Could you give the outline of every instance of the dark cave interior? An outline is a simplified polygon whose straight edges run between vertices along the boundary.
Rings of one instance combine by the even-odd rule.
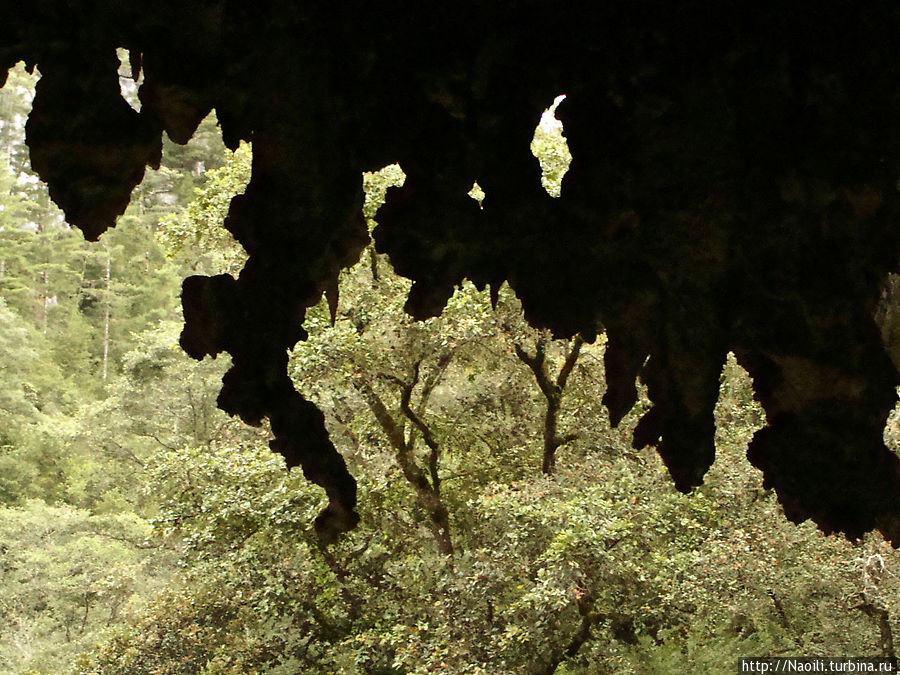
[[[417,319],[439,314],[456,285],[468,277],[480,287],[508,282],[522,301],[528,321],[559,336],[608,334],[606,404],[615,423],[635,404],[637,377],[646,384],[653,405],[635,431],[635,446],[656,445],[679,490],[699,485],[715,454],[713,413],[723,361],[731,350],[750,374],[769,423],[754,438],[747,453],[794,522],[812,518],[822,530],[857,537],[874,528],[900,546],[900,462],[881,438],[900,381],[875,316],[900,252],[900,72],[894,46],[900,43],[900,7],[893,3],[791,3],[772,10],[735,2],[648,3],[611,0],[587,5],[529,1],[384,4],[357,2],[71,2],[42,9],[18,4],[0,24],[0,73],[22,60],[42,73],[26,131],[33,164],[72,223],[94,240],[123,212],[146,167],[159,164],[162,132],[182,144],[214,108],[227,146],[253,141],[253,177],[245,193],[233,200],[225,225],[250,256],[240,276],[190,277],[184,281],[182,347],[195,359],[228,351],[234,360],[219,397],[219,407],[253,425],[268,417],[275,437],[270,445],[327,492],[329,503],[315,523],[324,542],[355,525],[356,484],[328,437],[321,412],[295,389],[287,373],[287,350],[304,337],[303,315],[367,245],[360,173],[399,161],[408,177],[380,212],[374,242],[401,274],[415,281],[406,308]],[[541,111],[561,92],[569,97],[558,111],[574,159],[557,200],[545,193],[529,143]],[[134,69],[144,73],[138,113],[119,96],[116,49],[128,48]],[[487,193],[483,210],[466,195],[475,179]]]

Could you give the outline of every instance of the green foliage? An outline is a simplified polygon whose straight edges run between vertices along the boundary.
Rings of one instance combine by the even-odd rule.
[[[82,659],[83,673],[210,673],[297,672],[295,664],[308,660],[307,651],[322,649],[312,638],[325,639],[342,631],[347,619],[338,588],[340,582],[326,564],[326,556],[316,546],[308,525],[320,506],[318,496],[298,472],[285,472],[282,459],[261,448],[212,450],[205,448],[169,452],[156,457],[150,472],[161,510],[154,523],[159,537],[178,547],[189,587],[181,592],[174,589],[160,596],[150,611],[119,630],[91,659]]]
[[[174,450],[189,444],[210,448],[256,440],[256,433],[216,409],[215,402],[221,377],[227,367],[227,360],[207,360],[199,364],[187,357],[177,344],[179,323],[166,321],[131,337],[131,349],[122,357],[122,373],[110,382],[104,399],[81,407],[72,422],[67,439],[65,458],[65,498],[67,502],[100,512],[136,509],[143,513],[157,510],[158,496],[143,493],[133,476],[148,480],[147,465],[159,452]]]
[[[34,94],[36,75],[28,72],[20,61],[8,71],[6,84],[0,91],[0,148],[0,152],[11,158],[10,165],[19,169],[28,163],[28,150],[24,143],[24,128]]]
[[[90,645],[99,630],[116,621],[121,614],[151,592],[155,583],[147,541],[150,526],[132,514],[102,517],[68,506],[55,507],[34,499],[19,508],[0,508],[0,666],[5,673],[41,672],[50,673],[59,672],[59,666]]]
[[[367,172],[363,174],[363,187],[366,195],[363,210],[363,214],[370,226],[370,231],[374,226],[374,220],[377,211],[386,199],[387,190],[391,187],[401,187],[405,181],[405,174],[397,163],[385,167],[376,172]]]
[[[536,394],[533,380],[512,353],[510,341],[537,339],[522,323],[512,295],[501,292],[496,312],[483,293],[468,285],[457,292],[443,316],[420,325],[405,321],[399,304],[405,282],[383,269],[376,280],[365,261],[342,278],[342,293],[358,299],[331,324],[324,303],[309,314],[310,339],[293,350],[292,363],[299,386],[312,393],[327,414],[333,437],[359,475],[362,524],[327,553],[320,550],[307,530],[321,498],[295,474],[285,474],[278,459],[254,449],[185,450],[159,457],[154,473],[164,505],[157,521],[160,533],[179,548],[189,585],[133,619],[85,665],[87,673],[142,672],[140,663],[154,663],[159,672],[177,672],[182,663],[199,672],[489,673],[596,672],[666,673],[681,668],[713,673],[740,655],[880,653],[878,625],[858,607],[862,599],[895,615],[897,555],[872,541],[856,546],[787,523],[743,456],[749,436],[762,422],[762,413],[750,394],[748,378],[732,359],[725,367],[717,416],[719,458],[706,485],[688,498],[674,491],[655,452],[629,450],[630,430],[641,411],[636,408],[617,431],[597,421],[595,385],[604,342],[588,347],[563,403],[563,422],[595,425],[562,454],[555,476],[537,473]],[[353,383],[366,379],[396,420],[401,420],[399,384],[419,362],[423,381],[434,370],[443,349],[454,354],[420,414],[442,450],[438,469],[456,551],[451,560],[435,548],[426,510],[400,468],[394,447]],[[420,443],[413,459],[425,470],[430,452]],[[566,345],[550,343],[549,357],[559,360]],[[184,640],[171,640],[171,631],[184,631]]]
[[[176,444],[219,442],[234,428],[221,412],[214,412],[216,364],[191,369],[176,343],[178,271],[156,244],[157,219],[203,182],[203,170],[220,166],[224,153],[213,116],[203,122],[194,142],[185,147],[166,143],[163,169],[148,172],[126,213],[98,244],[88,244],[51,203],[46,188],[31,171],[24,142],[24,125],[36,79],[17,65],[0,94],[0,334],[0,536],[0,665],[2,672],[66,672],[66,663],[130,610],[155,593],[155,587],[172,582],[172,564],[159,542],[147,542],[151,532],[143,517],[159,510],[156,498],[142,491],[146,462],[170,439]]]
[[[161,219],[157,236],[167,255],[192,272],[206,274],[229,273],[236,275],[244,265],[246,254],[243,249],[221,225],[228,211],[231,199],[244,191],[251,175],[252,153],[250,144],[242,143],[239,148],[226,159],[224,165],[208,172],[204,186],[196,188],[194,197],[184,209],[171,212]]]
[[[556,107],[566,98],[562,95],[557,97],[553,104],[543,114],[531,144],[531,152],[538,158],[542,171],[542,184],[549,194],[554,197],[560,197],[562,180],[572,160],[572,156],[565,139],[561,122],[555,116]]]

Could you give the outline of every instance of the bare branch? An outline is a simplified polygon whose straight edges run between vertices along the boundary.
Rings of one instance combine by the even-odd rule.
[[[572,347],[567,356],[557,378],[556,383],[560,390],[564,389],[568,379],[578,359],[584,341],[580,334],[575,336],[572,342]]]
[[[136,435],[152,439],[158,443],[163,447],[171,451],[176,451],[180,449],[179,447],[171,445],[165,442],[159,438],[156,434],[148,432],[138,432]]]

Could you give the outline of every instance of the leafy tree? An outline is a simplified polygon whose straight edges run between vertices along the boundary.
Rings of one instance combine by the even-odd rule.
[[[7,386],[9,422],[4,433],[2,499],[9,504],[36,497],[107,510],[136,502],[124,466],[135,469],[133,459],[122,464],[121,458],[146,455],[148,444],[127,433],[115,443],[90,444],[112,428],[107,420],[121,420],[115,398],[124,357],[134,348],[134,337],[175,316],[178,284],[177,268],[165,258],[155,238],[158,217],[178,202],[180,190],[190,193],[203,179],[204,161],[215,167],[224,153],[213,116],[202,123],[197,142],[184,147],[166,143],[165,166],[158,172],[148,171],[144,182],[135,191],[133,202],[114,230],[106,233],[98,244],[90,244],[68,226],[49,198],[46,187],[32,173],[23,149],[24,121],[36,79],[17,67],[0,93],[0,103],[9,114],[0,130],[15,153],[0,168],[0,291],[5,319],[0,334],[12,359],[8,372],[18,378]],[[24,390],[33,410],[13,401]],[[139,387],[134,378],[126,377],[132,388]]]
[[[152,558],[146,554],[152,550],[147,542],[149,524],[130,514],[107,517],[92,516],[89,512],[67,506],[51,506],[40,500],[32,500],[20,507],[0,508],[0,666],[7,673],[61,672],[71,658],[91,644],[101,630],[117,621],[121,613],[148,594],[155,584]]]
[[[307,527],[320,499],[295,473],[285,474],[277,458],[257,450],[186,450],[159,458],[157,485],[165,486],[165,504],[157,521],[161,534],[180,543],[192,585],[162,599],[83,664],[84,672],[103,673],[155,671],[176,673],[183,662],[196,672],[343,672],[622,673],[671,672],[675,667],[713,673],[740,654],[833,654],[837,651],[879,653],[884,647],[879,618],[860,606],[866,598],[895,621],[897,555],[872,541],[856,546],[781,522],[773,495],[761,489],[759,476],[736,463],[761,415],[749,394],[745,375],[731,361],[726,373],[718,416],[722,457],[708,485],[689,498],[669,487],[660,461],[651,451],[630,452],[627,430],[608,434],[606,447],[560,463],[552,477],[531,468],[520,480],[481,482],[465,516],[467,526],[456,528],[451,565],[409,508],[410,490],[405,480],[384,476],[383,463],[393,452],[368,450],[371,470],[361,475],[363,525],[331,549],[321,550]],[[639,415],[631,414],[623,424],[632,427]],[[763,508],[746,510],[748,500]]]
[[[233,196],[242,193],[250,179],[252,154],[250,144],[242,143],[240,147],[226,159],[223,165],[208,172],[204,186],[195,188],[194,197],[183,210],[170,211],[161,221],[157,236],[168,256],[178,261],[184,269],[194,273],[212,274],[221,273],[238,274],[246,259],[246,254],[241,247],[221,225]]]
[[[219,381],[228,364],[221,360],[197,364],[183,353],[177,343],[179,325],[174,321],[166,321],[131,337],[131,350],[122,357],[122,373],[109,383],[106,398],[83,406],[73,419],[66,447],[65,498],[67,502],[98,512],[133,510],[145,513],[155,510],[158,497],[143,493],[141,486],[152,479],[147,473],[147,464],[160,452],[176,450],[185,446],[213,448],[259,440],[258,432],[228,417],[215,404]]]
[[[158,598],[151,613],[139,618],[129,630],[119,630],[92,660],[82,659],[82,672],[127,673],[297,672],[309,649],[321,650],[315,639],[340,633],[348,618],[340,581],[329,568],[334,558],[319,549],[313,534],[307,531],[309,520],[319,506],[317,495],[298,472],[285,473],[282,460],[267,450],[260,448],[190,449],[161,453],[152,464],[153,485],[160,502],[160,512],[155,521],[159,536],[179,546],[189,585],[185,590],[172,590]]]
[[[285,475],[278,459],[252,448],[180,451],[163,458],[156,485],[172,485],[159,518],[161,533],[182,543],[191,588],[167,597],[106,645],[86,672],[117,672],[113,654],[134,654],[133,668],[173,630],[187,630],[190,640],[166,643],[173,652],[153,667],[173,673],[177,663],[218,664],[208,672],[302,668],[309,672],[670,672],[676,662],[700,672],[715,672],[736,654],[823,654],[867,646],[874,653],[887,649],[884,626],[893,627],[896,555],[869,542],[860,548],[782,522],[776,502],[741,458],[750,435],[763,421],[744,372],[731,360],[724,373],[718,418],[720,458],[706,485],[689,498],[673,491],[655,454],[630,449],[630,432],[646,400],[614,431],[597,415],[599,366],[604,344],[578,346],[524,331],[513,297],[502,289],[494,311],[486,294],[470,286],[458,290],[444,316],[422,323],[405,322],[400,304],[404,282],[380,264],[377,278],[366,260],[341,279],[342,294],[354,297],[353,309],[337,308],[335,323],[324,300],[308,317],[310,339],[296,347],[291,360],[298,381],[326,412],[334,438],[359,476],[363,524],[334,548],[323,552],[306,529],[319,499],[295,474]],[[559,367],[570,360],[566,403],[557,409],[563,427],[581,431],[549,477],[539,472],[546,401],[538,378],[559,382]],[[544,344],[546,364],[540,376],[514,352]],[[224,650],[214,628],[242,638]],[[227,617],[196,632],[197,617]]]

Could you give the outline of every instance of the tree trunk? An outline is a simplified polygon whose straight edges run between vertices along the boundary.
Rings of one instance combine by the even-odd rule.
[[[110,292],[111,270],[111,257],[108,247],[107,252],[105,279],[105,297],[104,320],[103,354],[102,361],[102,377],[104,384],[107,380],[108,374],[109,339],[110,329],[110,305],[111,301]]]
[[[556,650],[551,654],[549,662],[535,668],[534,675],[553,675],[564,661],[575,656],[582,646],[591,639],[593,626],[597,623],[599,617],[594,611],[594,596],[589,592],[584,592],[577,600],[577,607],[581,620],[569,643],[564,649]]]
[[[553,473],[555,466],[556,452],[563,443],[565,439],[559,438],[557,431],[561,396],[557,395],[553,395],[546,398],[546,407],[544,419],[543,438],[543,449],[542,472],[549,475]]]
[[[370,268],[372,276],[372,280],[373,286],[377,286],[379,279],[379,273],[377,255],[373,245],[369,245],[368,249],[370,261]]]
[[[430,431],[420,418],[412,412],[409,402],[411,392],[416,383],[418,368],[416,368],[416,380],[411,384],[401,382],[404,415],[412,414],[417,420],[416,428],[423,433],[431,451],[429,462],[429,470],[431,477],[416,463],[414,453],[414,437],[407,438],[401,425],[394,419],[381,399],[371,386],[362,380],[354,385],[362,395],[376,420],[387,436],[395,452],[395,456],[404,476],[414,491],[419,505],[426,512],[428,520],[426,524],[434,539],[440,553],[449,557],[454,556],[454,550],[449,519],[449,513],[440,496],[440,483],[437,477],[439,449]]]
[[[570,375],[578,359],[583,340],[579,334],[572,341],[572,346],[555,380],[550,375],[546,360],[546,351],[547,339],[543,334],[537,341],[534,355],[530,354],[518,343],[514,343],[515,352],[517,356],[532,372],[545,400],[543,435],[542,473],[549,475],[553,473],[555,466],[556,452],[562,446],[576,439],[577,434],[569,434],[563,437],[558,435],[558,421],[563,393]]]

